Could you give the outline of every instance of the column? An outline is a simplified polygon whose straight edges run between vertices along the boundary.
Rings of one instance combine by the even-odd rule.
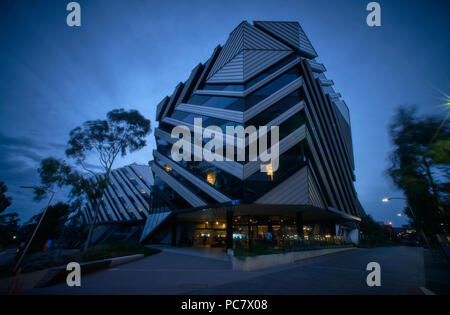
[[[233,249],[233,212],[232,207],[231,207],[226,210],[226,249]]]
[[[296,212],[296,223],[298,238],[299,236],[302,240],[304,238],[303,227],[303,217],[301,212]]]

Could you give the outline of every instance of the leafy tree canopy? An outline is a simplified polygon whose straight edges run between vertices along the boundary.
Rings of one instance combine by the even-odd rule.
[[[12,202],[12,198],[8,196],[6,196],[6,193],[8,189],[5,183],[4,182],[0,182],[0,213],[4,211],[10,206]]]
[[[107,119],[88,121],[71,131],[67,149],[65,153],[68,158],[73,158],[85,173],[80,172],[77,167],[69,165],[66,161],[50,157],[42,161],[38,171],[41,178],[42,187],[35,189],[35,199],[42,199],[53,186],[61,187],[66,186],[71,187],[70,198],[76,199],[79,206],[81,200],[89,200],[94,210],[94,221],[90,228],[85,247],[86,251],[92,235],[93,228],[96,223],[100,206],[100,199],[108,183],[111,170],[116,159],[119,155],[124,156],[129,152],[133,152],[142,148],[146,145],[146,137],[151,131],[150,122],[136,110],[125,111],[124,109],[116,109],[107,113]],[[103,173],[96,172],[88,166],[87,158],[93,154],[97,155],[99,166],[103,169]]]
[[[391,165],[387,172],[397,187],[403,191],[412,207],[416,211],[417,219],[410,209],[405,209],[405,213],[412,219],[414,225],[421,228],[430,233],[437,233],[448,228],[449,220],[448,214],[449,202],[449,186],[450,170],[449,166],[450,136],[450,125],[448,121],[437,116],[431,116],[423,117],[419,116],[415,107],[400,107],[390,126],[390,134],[394,149],[390,157]]]

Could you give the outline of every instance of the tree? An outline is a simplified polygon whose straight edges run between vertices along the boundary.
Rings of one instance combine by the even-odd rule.
[[[15,242],[13,237],[16,233],[18,229],[18,223],[21,219],[18,219],[18,214],[14,212],[15,213],[9,213],[0,215],[0,241],[1,245],[9,246]],[[8,189],[4,182],[0,182],[0,213],[4,212],[12,203],[12,198],[9,196],[5,196]]]
[[[366,247],[373,247],[380,246],[384,245],[389,238],[389,232],[386,227],[377,222],[373,219],[371,215],[363,215],[360,226],[360,231],[362,234],[360,245]]]
[[[448,212],[449,206],[448,200],[449,192],[449,155],[450,125],[447,120],[443,120],[436,116],[419,117],[415,107],[400,107],[390,126],[390,134],[394,149],[390,157],[391,165],[387,171],[396,186],[402,190],[414,210],[415,216],[408,207],[404,211],[416,228],[433,234],[441,232],[448,228],[449,220]]]
[[[15,244],[17,244],[19,240],[18,236],[19,228],[18,224],[20,220],[17,213],[13,212],[14,213],[8,213],[0,216],[0,245],[5,246],[9,246]]]
[[[89,200],[93,206],[94,216],[84,248],[86,252],[91,240],[93,229],[97,223],[99,211],[104,190],[109,183],[110,173],[118,155],[124,156],[129,152],[133,152],[142,148],[146,145],[146,136],[151,132],[150,121],[146,119],[136,110],[125,111],[124,109],[117,109],[107,112],[107,120],[100,120],[88,121],[71,131],[66,152],[66,156],[75,160],[76,165],[81,167],[84,173],[64,161],[53,158],[48,158],[42,161],[39,171],[42,184],[47,188],[55,184],[59,186],[72,186],[70,197]],[[99,165],[103,172],[98,174],[86,161],[91,155],[96,155]],[[45,195],[45,189],[36,189],[35,194],[38,199]]]
[[[33,244],[33,249],[41,249],[46,241],[50,239],[55,240],[59,238],[64,226],[67,221],[68,217],[72,211],[71,207],[68,203],[59,202],[54,205],[49,206],[46,212],[45,216],[45,220],[43,220],[40,227],[35,236]],[[34,215],[29,221],[27,225],[34,226],[39,220],[43,213],[43,212]]]
[[[77,211],[71,215],[65,224],[58,241],[59,246],[66,248],[77,248],[82,241],[86,239],[87,231],[88,230],[85,224],[83,223],[81,211]]]
[[[5,195],[8,189],[5,183],[4,182],[0,182],[0,213],[4,211],[10,206],[12,202],[12,198],[8,196]]]

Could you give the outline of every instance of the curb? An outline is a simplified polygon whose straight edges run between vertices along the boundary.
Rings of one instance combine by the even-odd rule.
[[[81,263],[80,265],[82,274],[87,274],[117,266],[144,258],[144,254],[136,254],[134,255],[124,256],[89,262]],[[66,266],[59,266],[61,267],[50,268],[47,272],[41,279],[34,287],[39,288],[46,287],[58,283],[65,281],[67,276],[70,271],[66,270]]]
[[[262,255],[250,257],[247,257],[243,260],[238,258],[234,256],[232,258],[232,263],[233,271],[237,271],[244,272],[260,270],[277,266],[282,265],[291,264],[295,262],[307,259],[326,255],[350,250],[356,250],[356,247],[347,247],[343,248],[323,249],[284,253],[282,254]]]

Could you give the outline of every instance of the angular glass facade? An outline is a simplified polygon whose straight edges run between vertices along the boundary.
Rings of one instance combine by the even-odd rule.
[[[339,95],[331,88],[332,82],[324,75],[325,67],[315,61],[317,54],[298,23],[292,22],[242,22],[231,34],[224,46],[219,46],[207,62],[196,67],[186,82],[178,86],[171,97],[166,97],[158,106],[156,116],[160,126],[155,131],[157,147],[151,164],[155,177],[155,196],[165,192],[170,215],[163,219],[159,227],[170,226],[171,244],[232,246],[232,233],[235,241],[263,237],[268,231],[280,239],[301,238],[324,233],[339,236],[349,236],[349,231],[356,228],[364,212],[357,198],[353,180],[354,169],[349,112]],[[279,167],[275,170],[258,156],[257,161],[250,161],[248,152],[251,145],[247,140],[245,160],[221,161],[196,161],[192,152],[190,161],[175,161],[171,155],[172,146],[179,139],[170,137],[173,127],[183,125],[193,131],[194,118],[202,118],[203,129],[214,124],[225,133],[227,127],[268,127],[268,148],[272,147],[270,126],[277,126],[279,133]],[[142,236],[141,240],[163,239],[164,230],[152,225]],[[203,147],[211,139],[203,139]],[[265,165],[267,172],[259,171]],[[235,142],[234,157],[237,150]]]

